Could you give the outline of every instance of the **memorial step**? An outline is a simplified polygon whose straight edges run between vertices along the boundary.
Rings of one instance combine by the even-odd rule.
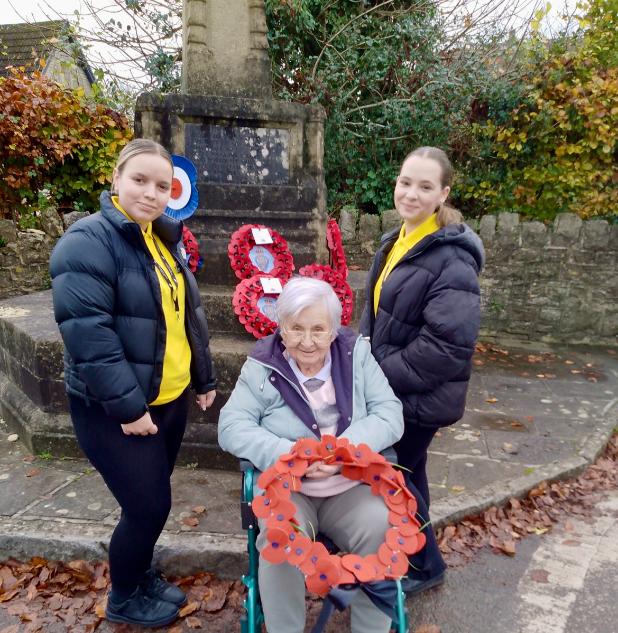
[[[208,319],[209,329],[213,337],[219,334],[238,336],[247,340],[253,340],[252,336],[247,333],[244,327],[239,321],[232,308],[232,299],[234,292],[234,287],[223,285],[200,285],[200,291]],[[364,304],[365,291],[364,287],[366,275],[366,271],[350,271],[348,281],[354,293],[354,308],[351,327],[357,327]]]

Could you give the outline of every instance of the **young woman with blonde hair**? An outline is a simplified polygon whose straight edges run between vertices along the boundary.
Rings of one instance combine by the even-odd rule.
[[[409,469],[411,481],[429,506],[429,489],[426,472],[427,450],[438,429],[454,423],[463,416],[473,354],[480,324],[480,294],[478,276],[484,262],[484,251],[480,238],[464,223],[460,213],[446,204],[452,181],[452,167],[445,152],[435,147],[420,147],[409,154],[402,164],[394,189],[394,204],[402,220],[402,226],[384,235],[368,276],[366,304],[361,323],[361,332],[370,338],[373,353],[403,406],[405,426],[403,437],[395,446],[400,464]],[[404,587],[412,594],[443,582],[445,566],[436,547],[432,562],[421,572],[413,572]]]
[[[65,380],[72,420],[80,446],[119,503],[123,513],[110,541],[109,556],[112,586],[106,613],[109,621],[160,627],[173,621],[187,597],[151,567],[154,547],[171,509],[170,479],[186,426],[190,385],[197,393],[197,404],[204,411],[215,398],[215,378],[208,345],[208,330],[197,285],[180,252],[182,224],[164,215],[171,191],[173,167],[169,153],[161,145],[146,139],[134,139],[123,149],[114,170],[112,189],[101,194],[100,211],[75,223],[57,243],[50,261],[55,316],[65,345]]]

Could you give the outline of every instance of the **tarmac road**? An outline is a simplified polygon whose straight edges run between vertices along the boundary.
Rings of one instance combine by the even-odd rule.
[[[527,537],[518,547],[516,556],[511,558],[484,550],[466,567],[448,571],[445,585],[409,602],[412,632],[422,625],[437,625],[442,633],[617,633],[618,623],[618,490],[613,490],[597,506],[598,513],[590,521],[572,517],[545,535]]]

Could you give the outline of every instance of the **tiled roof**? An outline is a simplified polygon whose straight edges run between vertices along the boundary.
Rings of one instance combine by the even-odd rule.
[[[5,69],[10,66],[31,68],[35,60],[48,57],[59,40],[69,29],[69,23],[63,19],[43,22],[0,25],[0,76],[6,76],[9,72]],[[83,67],[92,83],[94,78],[84,58],[77,62]]]

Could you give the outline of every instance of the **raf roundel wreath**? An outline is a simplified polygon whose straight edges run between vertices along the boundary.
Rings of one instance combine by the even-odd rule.
[[[183,156],[176,155],[172,155],[173,169],[173,176],[172,185],[169,202],[165,211],[166,215],[178,220],[184,220],[193,215],[198,206],[199,197],[197,187],[197,172],[196,168],[192,162]]]
[[[247,279],[255,275],[270,276],[279,278],[283,282],[290,278],[294,269],[293,258],[289,250],[286,240],[276,231],[258,223],[249,225],[244,225],[232,234],[228,247],[228,254],[232,268],[237,278],[242,279]],[[267,229],[272,239],[272,244],[256,244],[252,232],[252,228],[261,229]]]
[[[426,538],[417,517],[417,502],[412,493],[407,489],[403,475],[381,456],[364,444],[354,445],[344,438],[325,435],[321,439],[305,438],[298,440],[288,454],[281,455],[274,465],[261,474],[257,483],[265,492],[253,499],[252,508],[256,517],[264,520],[267,544],[260,553],[263,558],[274,564],[286,562],[297,567],[305,576],[307,589],[324,597],[334,586],[400,578],[408,572],[408,556],[416,553],[424,547]],[[291,492],[300,490],[302,478],[311,464],[318,461],[342,466],[341,473],[344,477],[369,485],[373,494],[382,497],[388,509],[388,520],[390,524],[383,542],[375,553],[363,556],[352,553],[341,555],[330,554],[324,545],[304,534],[295,518],[296,507],[291,498]]]

